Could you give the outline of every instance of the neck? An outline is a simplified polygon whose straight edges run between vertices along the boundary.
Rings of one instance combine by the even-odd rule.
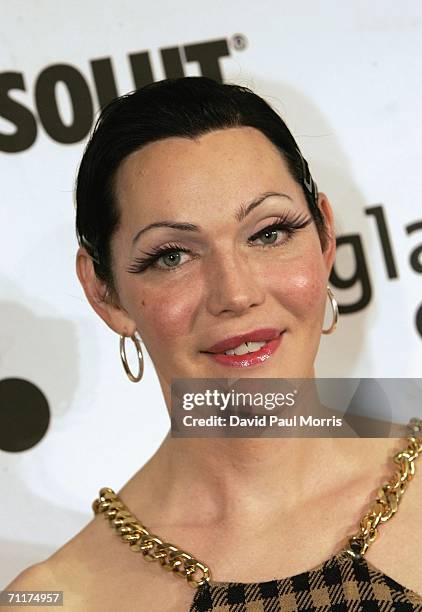
[[[172,437],[170,430],[158,450],[121,491],[128,506],[147,525],[159,529],[167,526],[208,528],[218,524],[219,529],[231,530],[233,525],[249,527],[258,520],[268,522],[279,520],[281,512],[291,516],[305,503],[320,500],[322,495],[333,495],[350,482],[355,482],[371,472],[369,457],[379,457],[386,445],[384,439],[356,438],[354,430],[348,429],[349,438],[328,437],[296,438],[229,438],[225,437],[193,438]],[[296,413],[318,415],[314,400],[316,388],[312,384],[304,387],[306,394]],[[164,384],[163,391],[169,410],[171,405],[169,388]]]
[[[130,496],[126,497],[129,508],[138,509],[140,519],[148,526],[149,520],[156,530],[167,525],[201,529],[217,524],[228,528],[232,525],[249,527],[257,520],[268,522],[279,520],[280,511],[291,514],[304,503],[317,499],[321,492],[335,494],[336,489],[362,472],[367,463],[363,457],[384,440],[337,438],[268,438],[264,439],[234,438],[171,438],[170,431],[156,453],[128,484]]]

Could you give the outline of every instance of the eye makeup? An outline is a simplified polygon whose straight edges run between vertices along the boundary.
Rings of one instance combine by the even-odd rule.
[[[280,216],[272,223],[255,233],[248,239],[248,243],[255,248],[274,248],[283,246],[294,236],[296,232],[312,223],[313,219],[310,215],[300,212],[293,214],[288,212]],[[127,272],[137,274],[144,272],[149,268],[159,271],[166,272],[176,270],[185,264],[166,266],[158,266],[157,262],[161,259],[169,255],[180,253],[186,253],[195,256],[191,250],[174,242],[171,242],[159,247],[154,247],[148,252],[144,252],[145,257],[135,257],[133,262],[126,270]],[[251,244],[266,234],[271,234],[279,231],[285,233],[285,239],[280,243],[275,244],[269,243],[255,246]]]

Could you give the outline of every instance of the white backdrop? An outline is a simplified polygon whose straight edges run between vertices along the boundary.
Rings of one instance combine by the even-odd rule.
[[[118,489],[153,453],[168,430],[169,421],[154,370],[147,355],[143,382],[135,385],[127,380],[119,359],[118,339],[91,309],[76,278],[73,190],[76,171],[90,123],[90,105],[98,112],[98,89],[112,88],[111,67],[119,95],[135,88],[129,55],[146,60],[155,81],[166,76],[162,57],[179,57],[185,75],[198,75],[220,70],[223,80],[249,86],[278,109],[295,135],[320,190],[327,193],[336,213],[339,246],[335,272],[345,280],[358,276],[348,289],[333,288],[340,304],[355,311],[342,315],[336,334],[322,338],[316,375],[327,377],[422,377],[422,187],[420,176],[422,133],[420,59],[422,51],[422,6],[417,0],[340,3],[335,1],[283,0],[195,2],[191,0],[143,2],[91,0],[56,3],[51,0],[2,1],[0,35],[1,246],[0,415],[0,487],[3,492],[0,531],[0,589],[24,567],[46,557],[83,527],[92,518],[91,503],[102,485]],[[40,389],[48,402],[50,419],[47,431],[31,447],[15,452],[7,448],[7,418],[20,416],[16,388],[34,389],[26,381]],[[361,244],[363,256],[356,267],[356,250]],[[366,270],[369,282],[361,288]],[[24,426],[34,427],[27,415]],[[19,379],[12,389],[10,378]]]

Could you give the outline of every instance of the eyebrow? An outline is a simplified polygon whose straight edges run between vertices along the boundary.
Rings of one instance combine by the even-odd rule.
[[[235,213],[234,218],[240,223],[248,214],[268,198],[274,196],[286,198],[292,201],[292,198],[287,194],[279,192],[266,192],[246,204],[242,204]],[[149,224],[137,232],[132,241],[133,245],[141,235],[152,229],[156,228],[167,227],[180,230],[194,232],[199,232],[201,231],[200,227],[194,224],[183,222],[162,221]]]

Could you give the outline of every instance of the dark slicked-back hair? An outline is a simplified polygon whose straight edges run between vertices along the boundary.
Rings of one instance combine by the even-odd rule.
[[[318,191],[309,171],[308,165],[291,133],[282,119],[266,101],[246,87],[227,83],[223,84],[206,77],[184,77],[158,81],[115,99],[102,109],[83,154],[78,173],[76,187],[76,231],[79,244],[85,247],[93,260],[97,277],[104,281],[111,292],[115,292],[111,261],[111,238],[119,223],[119,210],[116,204],[114,185],[116,172],[123,160],[133,152],[150,143],[170,137],[194,138],[215,130],[245,126],[253,127],[261,131],[277,148],[284,159],[293,178],[302,188],[319,233],[322,249],[326,248],[327,232],[323,216],[318,206]]]

